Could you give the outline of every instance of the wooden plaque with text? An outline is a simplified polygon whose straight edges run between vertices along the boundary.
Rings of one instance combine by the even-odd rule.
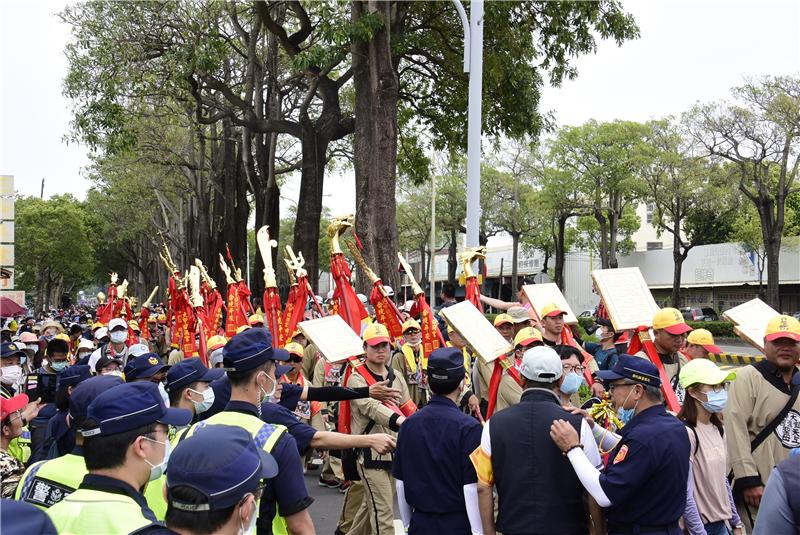
[[[541,319],[541,311],[546,304],[550,303],[554,303],[562,310],[566,312],[564,319],[565,323],[570,324],[577,324],[578,320],[556,283],[546,283],[544,284],[536,284],[524,285],[522,290],[531,304],[537,316]]]
[[[595,285],[602,298],[615,331],[631,330],[643,325],[651,328],[653,317],[659,309],[638,267],[626,268],[594,270],[591,274]]]
[[[479,310],[471,302],[464,301],[455,305],[441,309],[440,313],[451,327],[462,336],[477,354],[486,362],[491,362],[500,356],[505,355],[514,348],[508,341],[507,342]]]
[[[297,326],[304,336],[314,344],[322,356],[329,362],[339,362],[353,356],[358,356],[364,354],[363,341],[339,315],[330,315],[325,317],[300,322]]]

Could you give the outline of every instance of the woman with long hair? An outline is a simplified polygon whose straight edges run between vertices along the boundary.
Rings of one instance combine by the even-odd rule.
[[[729,381],[735,379],[736,374],[722,370],[708,359],[694,359],[681,368],[679,380],[686,393],[683,406],[677,417],[686,424],[690,445],[690,466],[686,507],[683,519],[686,531],[691,535],[742,535],[743,526],[736,510],[727,476],[727,453],[721,414],[727,400],[727,389]]]

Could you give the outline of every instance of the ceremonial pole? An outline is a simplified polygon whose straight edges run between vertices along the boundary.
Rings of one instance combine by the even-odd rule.
[[[434,306],[436,305],[435,294],[435,284],[436,280],[435,267],[436,250],[435,243],[435,229],[436,193],[436,184],[435,173],[431,175],[432,187],[431,218],[431,243],[430,248],[431,252],[430,257],[430,273],[429,277],[430,285],[430,295],[429,302]],[[424,264],[421,263],[421,271],[424,271]]]

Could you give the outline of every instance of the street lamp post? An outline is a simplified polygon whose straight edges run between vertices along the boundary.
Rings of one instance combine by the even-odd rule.
[[[484,6],[483,0],[473,0],[470,4],[470,16],[469,21],[460,0],[453,0],[461,19],[464,30],[464,72],[469,73],[468,102],[467,192],[466,239],[466,247],[475,247],[479,245],[480,196],[480,184],[482,93],[482,63]]]

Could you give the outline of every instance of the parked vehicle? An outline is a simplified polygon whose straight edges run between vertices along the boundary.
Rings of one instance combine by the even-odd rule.
[[[718,321],[719,317],[717,313],[713,308],[707,307],[684,307],[680,309],[683,316],[686,321]]]
[[[581,312],[578,316],[579,317],[585,317],[589,318],[590,317],[594,317],[595,313],[596,312],[592,309],[588,309],[590,310],[585,310]]]

